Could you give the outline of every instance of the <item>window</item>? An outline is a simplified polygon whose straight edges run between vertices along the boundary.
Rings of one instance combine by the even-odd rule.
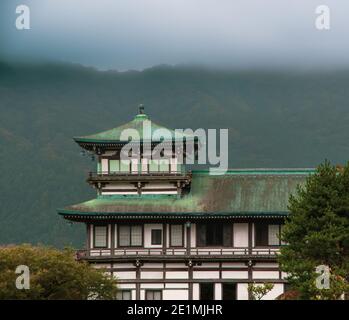
[[[119,225],[118,232],[118,242],[119,246],[125,246],[123,247],[134,246],[142,246],[143,242],[143,230],[141,225],[132,225],[134,226],[128,225]]]
[[[118,160],[109,160],[109,172],[111,173],[115,173],[119,171],[120,169],[120,161]]]
[[[280,245],[279,235],[280,227],[279,225],[269,225],[268,228],[268,245],[272,246],[279,245]]]
[[[145,293],[145,300],[162,300],[162,291],[160,290],[146,290]]]
[[[107,246],[107,226],[94,226],[94,247],[99,248],[106,248]]]
[[[151,244],[154,245],[161,245],[162,243],[162,230],[160,229],[152,229],[151,232]]]
[[[117,300],[132,300],[131,290],[118,290],[117,295]]]
[[[226,247],[232,246],[233,233],[232,232],[233,224],[212,223],[210,224],[197,224],[197,242],[198,246],[228,246]]]
[[[255,245],[258,246],[279,246],[281,243],[279,237],[281,225],[275,225],[263,223],[256,223],[255,226]]]
[[[200,300],[214,300],[214,283],[200,283]]]
[[[159,160],[150,160],[149,165],[149,172],[158,172],[159,170]]]
[[[169,172],[170,169],[169,164],[169,160],[167,159],[163,159],[159,161],[159,171],[164,172]]]
[[[179,247],[183,246],[183,225],[170,225],[170,246],[175,247]]]
[[[130,172],[130,162],[131,164],[130,160],[120,160],[120,172],[126,172],[126,173]]]

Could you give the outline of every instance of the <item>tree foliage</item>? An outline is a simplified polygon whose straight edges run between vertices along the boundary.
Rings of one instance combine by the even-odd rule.
[[[40,299],[44,300],[59,299],[115,299],[117,290],[115,280],[111,279],[103,270],[95,269],[86,262],[76,261],[73,249],[65,249],[61,251],[50,247],[25,245],[19,246],[9,246],[0,248],[0,299]],[[15,273],[16,268],[21,265],[29,266],[29,289],[17,289],[16,284],[16,278],[22,275]]]
[[[259,284],[253,283],[249,283],[248,286],[248,291],[250,295],[252,300],[260,300],[269,292],[274,288],[274,284],[270,283],[265,283]]]
[[[344,167],[337,167],[326,161],[317,168],[315,175],[310,175],[304,186],[299,186],[295,195],[291,196],[289,205],[290,215],[285,224],[281,237],[288,245],[281,249],[280,263],[282,270],[288,273],[288,280],[293,289],[298,290],[300,299],[339,299],[344,292],[349,293],[349,276],[349,163]],[[320,265],[324,265],[329,267],[330,272],[329,285],[328,289],[316,285],[316,280],[319,276],[315,268]]]

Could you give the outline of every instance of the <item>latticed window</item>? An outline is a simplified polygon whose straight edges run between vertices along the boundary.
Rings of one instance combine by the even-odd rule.
[[[148,300],[161,300],[162,296],[162,294],[161,290],[146,290],[145,295],[145,299]]]
[[[281,244],[280,239],[279,237],[280,233],[281,226],[276,224],[275,225],[264,223],[256,223],[255,226],[255,245],[258,246],[277,246]]]
[[[118,235],[119,233],[119,246],[142,246],[143,242],[143,230],[141,225],[136,225],[132,226],[128,225],[120,225]]]
[[[109,160],[109,171],[110,173],[114,173],[119,172],[120,168],[120,161],[118,160]]]
[[[162,230],[160,229],[152,229],[151,232],[151,244],[154,245],[161,245],[162,243]]]
[[[170,225],[170,246],[183,246],[183,225]]]
[[[131,290],[118,290],[117,295],[117,300],[132,300]]]
[[[95,226],[94,229],[94,247],[100,248],[107,247],[107,226]]]
[[[272,245],[271,246],[275,245],[279,245],[280,243],[279,237],[280,225],[269,225],[268,228],[268,245]]]

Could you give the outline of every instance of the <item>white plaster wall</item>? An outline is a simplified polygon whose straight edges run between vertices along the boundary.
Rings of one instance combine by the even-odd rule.
[[[118,233],[117,231],[118,229],[117,224],[114,225],[114,231],[113,229],[114,235],[114,248],[117,248],[118,246],[118,239],[117,241],[118,237]]]
[[[162,279],[163,277],[163,272],[159,271],[141,271],[141,276],[140,274],[141,279]]]
[[[222,264],[222,268],[226,268],[224,267],[231,268],[247,268],[245,263],[241,262],[223,262]]]
[[[162,291],[163,296],[163,300],[188,300],[189,296],[188,290],[166,290],[166,289]]]
[[[225,279],[248,279],[248,271],[222,271],[222,278]]]
[[[120,289],[134,289],[136,288],[136,284],[129,284],[123,283],[119,283],[118,285],[117,283],[117,287]]]
[[[164,284],[160,283],[143,283],[145,284],[141,284],[141,289],[162,289],[164,288]]]
[[[253,271],[253,279],[278,279],[279,277],[279,272],[277,271]]]
[[[92,223],[90,226],[89,224],[90,232],[90,249],[94,248],[93,247],[93,235],[94,229]]]
[[[162,248],[162,244],[160,245],[152,245],[151,242],[151,230],[154,229],[163,229],[163,225],[161,224],[145,224],[144,227],[144,247],[147,248]]]
[[[237,286],[237,300],[248,300],[248,284],[246,283],[238,283]]]
[[[166,271],[166,279],[188,279],[189,276],[187,271]]]
[[[193,300],[199,300],[200,296],[200,290],[199,283],[193,283]]]
[[[191,243],[190,247],[193,248],[197,247],[196,246],[196,224],[193,224],[192,222],[191,227]]]
[[[165,288],[174,288],[183,289],[187,289],[189,288],[189,284],[187,283],[166,283],[165,286]]]
[[[108,248],[111,248],[111,236],[112,228],[111,224],[108,224]]]
[[[248,224],[246,223],[234,223],[233,227],[234,241],[234,247],[248,247]]]
[[[222,284],[220,283],[216,283],[214,286],[214,299],[217,300],[222,300]]]
[[[103,172],[107,172],[108,170],[108,159],[103,159],[102,157],[101,162],[101,169]]]
[[[125,280],[132,280],[136,279],[136,272],[134,271],[129,271],[131,272],[125,271],[117,271],[119,272],[114,272],[113,275],[115,278]]]
[[[196,279],[219,279],[219,271],[194,271],[193,274],[193,278]]]

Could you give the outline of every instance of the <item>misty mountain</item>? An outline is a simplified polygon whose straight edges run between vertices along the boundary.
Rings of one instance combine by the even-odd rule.
[[[138,110],[138,104],[143,103],[147,114],[156,122],[172,128],[229,128],[229,162],[231,167],[314,167],[326,158],[335,163],[343,163],[349,159],[349,71],[308,72],[276,71],[228,71],[207,69],[198,67],[180,67],[161,66],[139,71],[118,72],[114,71],[101,71],[73,64],[19,64],[0,62],[0,163],[1,167],[0,200],[0,243],[38,242],[60,246],[71,244],[81,248],[84,240],[84,227],[76,225],[70,226],[56,214],[56,208],[90,199],[95,196],[95,192],[85,182],[88,171],[93,170],[96,164],[88,158],[81,157],[78,146],[72,140],[73,136],[91,134],[111,128],[132,119]]]

